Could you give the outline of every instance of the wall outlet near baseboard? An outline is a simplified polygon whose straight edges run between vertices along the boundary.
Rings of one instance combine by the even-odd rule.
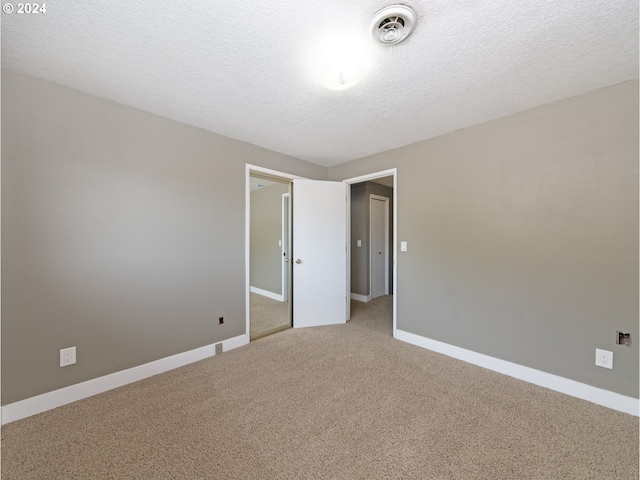
[[[215,344],[215,354],[216,356],[222,354],[223,352],[223,346],[222,342],[220,343]]]
[[[60,350],[60,367],[68,366],[76,363],[76,346],[67,348]]]
[[[600,349],[596,348],[596,352],[595,363],[596,365],[604,368],[613,369],[613,352]]]

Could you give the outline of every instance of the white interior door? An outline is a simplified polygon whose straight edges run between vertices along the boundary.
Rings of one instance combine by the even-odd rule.
[[[388,267],[389,263],[388,258],[388,244],[389,240],[388,221],[388,198],[371,195],[370,200],[370,244],[371,298],[375,298],[384,295],[388,294]]]
[[[293,327],[301,327],[337,324],[346,322],[347,288],[346,278],[347,266],[347,233],[346,184],[342,182],[332,182],[297,179],[293,180],[293,239],[291,260],[293,261]]]

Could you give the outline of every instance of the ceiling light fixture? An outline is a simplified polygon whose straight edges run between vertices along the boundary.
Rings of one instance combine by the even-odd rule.
[[[371,23],[370,29],[372,37],[379,42],[385,45],[392,45],[400,43],[408,37],[414,29],[417,17],[414,11],[409,7],[402,5],[393,5],[385,8],[377,12],[374,16]]]
[[[369,48],[355,35],[334,34],[319,41],[311,55],[311,68],[314,76],[321,85],[330,90],[343,90],[354,86],[360,82],[364,77],[369,65]]]

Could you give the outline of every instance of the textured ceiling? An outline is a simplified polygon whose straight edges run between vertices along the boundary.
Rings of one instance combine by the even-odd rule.
[[[288,155],[327,166],[384,151],[536,106],[638,77],[638,0],[523,0],[410,0],[403,3],[418,12],[417,28],[405,42],[395,46],[376,45],[369,35],[369,23],[376,11],[394,2],[343,0],[254,1],[206,0],[68,1],[47,3],[46,14],[2,14],[2,65],[11,70],[32,75]],[[334,91],[321,87],[310,66],[318,57],[318,48],[345,34],[365,46],[360,55],[369,62],[363,81],[348,90]]]

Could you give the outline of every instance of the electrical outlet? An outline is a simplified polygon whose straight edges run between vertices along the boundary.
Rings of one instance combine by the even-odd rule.
[[[224,323],[224,317],[222,316],[220,317],[219,318],[219,325],[223,325]]]
[[[223,352],[223,344],[221,343],[217,343],[219,344],[215,344],[215,354],[216,356],[222,354]]]
[[[596,349],[596,353],[595,362],[596,365],[604,368],[613,369],[613,352],[600,349]]]
[[[67,348],[60,350],[60,367],[68,366],[76,363],[76,346]]]

